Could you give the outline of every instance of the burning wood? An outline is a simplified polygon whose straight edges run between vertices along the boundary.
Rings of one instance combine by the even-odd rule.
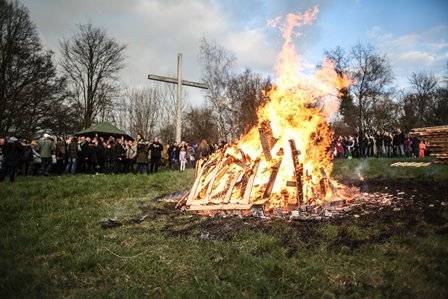
[[[322,175],[322,179],[320,180],[324,180],[330,187],[333,195],[337,193],[336,188],[332,182],[328,177],[324,169],[325,168],[320,168],[320,171]]]
[[[263,152],[267,160],[269,161],[272,159],[271,152],[271,148],[267,139],[265,131],[261,128],[258,129],[259,132],[261,145],[263,150]]]
[[[286,184],[287,187],[296,187],[296,183],[297,185],[296,181],[287,181]]]
[[[195,211],[210,211],[229,210],[249,210],[252,206],[252,204],[234,204],[231,203],[227,204],[216,205],[200,206],[191,206],[188,210]]]
[[[244,164],[248,163],[250,160],[249,156],[240,149],[238,149],[239,154],[240,152],[241,158],[241,163]]]
[[[277,140],[273,135],[271,125],[269,120],[266,120],[261,122],[260,127],[263,131],[265,135],[270,148],[273,148]]]
[[[228,190],[227,191],[223,201],[224,204],[229,203],[229,202],[231,198],[232,193],[235,186],[243,177],[245,173],[246,172],[242,172],[238,174],[235,174],[232,180]]]
[[[302,178],[303,170],[303,166],[299,161],[299,157],[300,153],[297,149],[295,143],[293,139],[289,139],[289,143],[291,150],[292,159],[294,166],[295,184],[296,190],[296,194],[297,202],[299,205],[303,203],[303,185]]]
[[[266,187],[265,191],[263,195],[263,198],[269,198],[272,192],[272,189],[276,178],[279,171],[280,163],[281,165],[282,160],[280,160],[272,167],[272,171],[267,184]]]
[[[259,164],[259,160],[258,159],[255,163],[252,173],[249,178],[246,186],[242,202],[243,204],[247,204],[249,203],[252,190],[256,175],[257,175],[258,168]]]
[[[320,104],[322,99],[337,98],[340,89],[349,85],[350,81],[339,76],[334,70],[334,66],[328,61],[324,62],[318,72],[313,76],[304,75],[296,76],[296,70],[301,69],[296,63],[302,60],[296,57],[290,34],[295,30],[286,30],[288,26],[293,29],[295,25],[289,23],[285,26],[285,43],[279,58],[277,85],[265,93],[266,101],[257,110],[258,123],[236,142],[213,154],[205,162],[201,162],[196,170],[196,178],[185,205],[187,209],[206,212],[224,210],[245,210],[254,205],[259,206],[261,202],[265,213],[283,212],[292,206],[313,204],[320,205],[336,196],[336,189],[329,175],[332,169],[332,160],[327,153],[332,141],[332,131],[328,124],[328,113]],[[304,18],[296,18],[290,22],[302,20]]]

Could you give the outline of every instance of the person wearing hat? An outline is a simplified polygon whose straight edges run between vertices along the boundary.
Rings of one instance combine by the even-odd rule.
[[[41,173],[45,176],[48,176],[52,163],[52,156],[55,149],[55,145],[53,141],[48,134],[44,134],[43,139],[39,142],[40,148],[40,155],[42,163],[42,169]]]

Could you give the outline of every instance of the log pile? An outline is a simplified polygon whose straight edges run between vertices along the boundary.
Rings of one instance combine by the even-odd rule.
[[[446,162],[448,162],[448,125],[443,126],[436,126],[432,127],[416,128],[411,130],[410,135],[413,136],[417,135],[421,139],[427,142],[427,146],[431,153],[431,156],[433,156],[439,160]]]
[[[219,210],[250,210],[253,204],[251,200],[251,195],[260,160],[246,162],[231,155],[224,156],[225,149],[211,155],[207,160],[199,160],[196,165],[195,174],[196,179],[189,193],[184,199],[179,202],[178,206],[185,206],[188,210],[195,211],[209,212]],[[225,188],[219,188],[220,184],[225,184]],[[267,188],[266,192],[270,192]]]
[[[328,195],[335,195],[337,190],[323,168],[318,171],[318,176],[313,180],[318,183],[312,183],[313,177],[300,161],[301,153],[293,139],[288,140],[289,148],[286,155],[284,149],[279,145],[275,147],[278,140],[274,138],[269,122],[265,121],[258,127],[260,150],[259,156],[251,158],[240,149],[236,150],[230,145],[197,162],[195,170],[195,180],[190,192],[181,199],[177,206],[187,210],[208,214],[220,211],[237,211],[244,214],[251,214],[253,210],[262,210],[266,211],[275,209],[282,211],[286,214],[304,204],[321,203],[328,199]],[[283,187],[280,193],[277,187],[277,193],[273,194],[273,190],[283,162],[293,163],[294,172],[289,180],[280,181],[276,182]]]

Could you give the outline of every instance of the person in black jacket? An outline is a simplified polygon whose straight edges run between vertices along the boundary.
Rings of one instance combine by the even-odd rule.
[[[21,170],[20,174],[26,176],[32,173],[33,152],[31,146],[32,145],[28,142],[24,141],[22,144],[23,148],[23,154],[21,164],[20,166]]]
[[[419,156],[419,149],[420,139],[418,135],[414,135],[412,138],[412,148],[413,156],[416,158],[420,157]]]
[[[88,162],[89,168],[88,172],[91,173],[97,173],[98,167],[97,150],[98,142],[96,137],[94,137],[92,141],[92,142],[89,143],[89,157]]]
[[[387,157],[392,157],[393,155],[393,137],[392,133],[388,132],[386,132],[384,136],[384,141]]]
[[[359,138],[359,134],[356,133],[354,137],[354,143],[353,152],[352,154],[354,158],[359,158],[360,156]]]
[[[78,162],[80,172],[87,172],[88,170],[89,149],[90,137],[84,138],[86,137],[82,136],[80,138],[81,141],[79,145],[80,145],[79,163]]]
[[[23,154],[23,147],[16,137],[11,137],[5,145],[3,149],[4,149],[5,176],[9,176],[10,181],[12,184],[15,180],[17,169],[20,164]]]
[[[114,164],[115,160],[114,159],[114,151],[115,143],[113,138],[109,138],[109,139],[106,146],[104,150],[104,161],[105,169],[104,169],[106,174],[109,174],[113,172]]]
[[[78,141],[76,137],[74,137],[68,140],[67,151],[67,161],[66,170],[64,170],[68,173],[71,173],[72,175],[76,173],[76,169],[78,160]]]
[[[366,158],[367,150],[367,142],[368,144],[367,134],[360,132],[359,137],[359,144],[360,158]]]
[[[62,137],[57,137],[57,141],[55,146],[56,166],[56,170],[59,175],[63,173],[65,169],[65,165],[64,164],[66,160],[66,144]]]
[[[104,172],[105,164],[104,166],[105,156],[105,146],[106,144],[103,137],[97,137],[98,142],[97,147],[97,161],[98,167],[101,172]]]
[[[382,134],[378,131],[377,131],[374,137],[376,141],[376,151],[377,155],[375,156],[379,157],[384,156],[384,151],[383,138]]]
[[[160,140],[156,137],[155,136],[154,141],[154,142],[150,144],[149,148],[151,152],[150,167],[150,173],[155,173],[157,172],[160,165],[162,156],[163,146],[159,141]]]
[[[123,168],[123,163],[125,155],[125,151],[123,146],[123,142],[122,139],[117,139],[117,141],[114,146],[113,148],[114,164],[114,173],[121,173]]]

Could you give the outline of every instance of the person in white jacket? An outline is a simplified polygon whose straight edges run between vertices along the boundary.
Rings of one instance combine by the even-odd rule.
[[[185,146],[181,146],[179,155],[180,165],[180,170],[183,171],[185,170],[187,160],[186,156],[187,152],[186,151]]]

